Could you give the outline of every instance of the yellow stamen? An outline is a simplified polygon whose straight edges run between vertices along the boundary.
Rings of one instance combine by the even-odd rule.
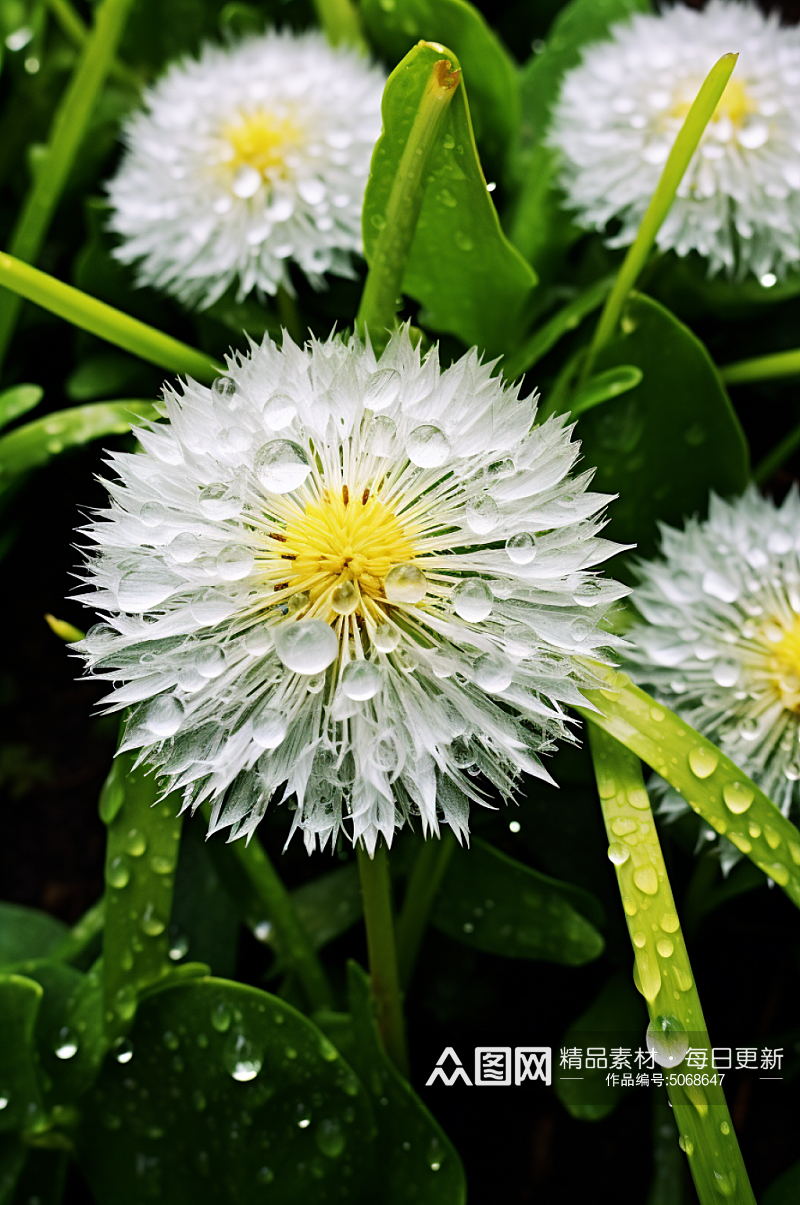
[[[322,501],[308,503],[302,517],[286,526],[280,553],[294,557],[293,562],[284,561],[289,570],[287,579],[290,590],[306,592],[312,604],[322,600],[322,609],[315,612],[320,618],[332,623],[338,616],[332,604],[334,589],[350,581],[359,590],[359,600],[353,611],[365,618],[368,599],[383,598],[383,581],[392,566],[409,561],[415,556],[414,529],[398,520],[392,511],[366,492],[344,490],[344,496],[326,496]]]
[[[776,686],[787,709],[800,712],[800,616],[796,616],[791,627],[786,628],[784,637],[772,646],[770,660],[770,670],[774,677]]]
[[[286,150],[289,145],[297,143],[301,133],[289,118],[277,116],[265,110],[258,109],[223,128],[222,135],[232,147],[235,155],[228,165],[235,170],[248,165],[263,174],[279,169],[283,169]]]

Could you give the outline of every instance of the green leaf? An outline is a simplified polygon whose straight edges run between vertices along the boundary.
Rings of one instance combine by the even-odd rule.
[[[39,985],[43,993],[35,1024],[35,1037],[41,1067],[43,1072],[44,1100],[47,1109],[70,1104],[91,1081],[90,1067],[98,1068],[102,1052],[98,1031],[88,1032],[88,1026],[79,1029],[76,1023],[77,1006],[86,991],[87,977],[73,967],[44,958],[21,964],[19,972]],[[94,1055],[88,1048],[94,1045]]]
[[[639,554],[648,555],[656,548],[658,521],[679,524],[686,515],[705,512],[710,488],[725,496],[743,491],[750,475],[746,441],[718,373],[706,349],[694,334],[658,303],[642,294],[632,295],[622,315],[621,333],[599,352],[594,367],[599,372],[621,365],[634,365],[644,373],[640,384],[580,419],[579,430],[585,463],[598,466],[594,483],[600,490],[620,495],[610,508],[611,521],[604,534],[623,543],[636,543]]]
[[[550,277],[568,247],[580,234],[563,207],[563,199],[556,187],[557,153],[542,143],[550,122],[551,112],[559,93],[564,74],[579,63],[584,46],[605,37],[610,25],[640,11],[651,11],[649,0],[573,0],[557,14],[544,42],[544,48],[529,59],[520,76],[522,115],[521,134],[516,156],[515,172],[521,183],[511,228],[511,240],[543,275]]]
[[[291,894],[291,899],[299,919],[312,940],[315,948],[320,948],[351,928],[361,918],[363,910],[358,870],[355,862],[325,874],[294,890]]]
[[[180,849],[170,930],[169,957],[175,962],[185,955],[209,964],[213,975],[231,978],[235,973],[239,935],[239,917],[233,902],[220,883],[200,825],[189,823],[184,828]]]
[[[0,1016],[2,1020],[2,1041],[0,1045],[0,1099],[5,1102],[0,1112],[0,1131],[17,1130],[31,1131],[39,1127],[43,1118],[38,1061],[34,1035],[37,1014],[43,993],[39,984],[20,975],[5,973],[0,976]]]
[[[538,328],[522,346],[505,359],[502,366],[504,375],[510,380],[529,370],[566,335],[576,330],[587,316],[601,305],[610,291],[615,278],[608,275],[585,289]]]
[[[121,395],[132,396],[148,389],[152,375],[151,368],[132,356],[111,350],[86,357],[70,375],[65,382],[65,391],[69,399],[78,402],[84,402]]]
[[[520,332],[524,308],[537,281],[533,272],[505,237],[485,182],[474,141],[463,79],[452,97],[427,165],[430,169],[417,225],[406,264],[402,290],[425,307],[424,322],[436,331],[453,334],[469,346],[475,345],[493,355],[512,347]],[[425,43],[413,49],[387,81],[383,103],[383,132],[375,148],[363,211],[365,254],[370,262],[381,230],[386,226],[388,205],[397,170],[413,126],[419,103],[436,63],[442,61],[442,53]],[[455,70],[459,66],[453,54],[445,52]]]
[[[0,967],[6,967],[27,960],[46,957],[67,938],[69,930],[62,922],[41,911],[12,903],[0,902]]]
[[[25,1164],[29,1149],[17,1134],[4,1134],[3,1139],[0,1143],[0,1205],[11,1205],[16,1186]]]
[[[0,439],[0,485],[6,487],[22,474],[43,466],[65,450],[80,446],[100,437],[128,432],[136,419],[153,419],[159,417],[152,402],[137,400],[126,400],[111,402],[100,402],[58,411],[17,428]]]
[[[516,861],[479,839],[474,839],[470,850],[459,848],[454,852],[435,902],[431,919],[434,926],[452,938],[475,949],[512,958],[536,959],[569,965],[580,965],[598,957],[604,948],[603,937],[578,908],[579,901],[584,910],[601,907],[588,892],[540,873]]]
[[[36,407],[44,395],[44,391],[41,386],[30,384],[21,384],[5,390],[0,394],[0,427],[6,426],[19,416]]]
[[[570,1026],[559,1045],[568,1048],[578,1048],[584,1055],[588,1046],[635,1049],[643,1044],[642,1038],[648,1022],[647,1014],[627,972],[617,972],[605,985],[586,1010]],[[554,1084],[557,1096],[569,1113],[577,1119],[594,1121],[603,1119],[616,1108],[627,1089],[606,1084],[607,1069],[582,1067],[580,1073],[560,1066],[554,1070]]]
[[[279,1205],[304,1201],[360,1203],[369,1199],[369,1186],[374,1180],[372,1111],[365,1090],[331,1043],[310,1021],[282,1001],[254,988],[210,978],[168,988],[142,1001],[130,1039],[132,1056],[124,1065],[109,1057],[96,1085],[83,1103],[83,1120],[77,1137],[79,1159],[98,1205],[138,1205],[151,1196],[174,1205],[196,1205],[198,1200],[217,1199],[233,1205],[247,1205],[263,1197]]]
[[[398,4],[387,5],[385,0],[364,0],[360,9],[367,34],[380,52],[396,63],[420,40],[438,42],[452,49],[460,61],[469,90],[475,135],[487,161],[501,168],[508,146],[518,131],[521,114],[517,70],[508,52],[477,9],[463,0],[403,0]]]
[[[408,1084],[390,1062],[381,1047],[368,977],[355,962],[348,963],[348,993],[355,1041],[352,1050],[352,1064],[369,1092],[379,1126],[375,1153],[379,1178],[371,1197],[385,1205],[403,1205],[409,1201],[419,1205],[463,1205],[466,1201],[466,1182],[460,1158],[441,1128]]]

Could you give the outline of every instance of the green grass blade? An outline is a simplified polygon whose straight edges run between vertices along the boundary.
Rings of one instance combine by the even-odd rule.
[[[727,1106],[722,1084],[713,1070],[711,1046],[638,758],[591,722],[589,736],[600,801],[636,964],[636,985],[645,999],[652,1023],[667,1017],[685,1030],[690,1048],[704,1051],[706,1072],[695,1072],[681,1064],[663,1069],[682,1148],[686,1155],[701,1205],[720,1205],[721,1199],[737,1205],[756,1205]],[[683,1085],[670,1080],[681,1072],[699,1082]]]
[[[600,714],[583,710],[584,717],[606,731],[660,774],[716,832],[726,837],[762,871],[773,879],[800,908],[800,833],[758,786],[715,746],[677,716],[634,685],[626,675],[593,665],[597,672],[605,672],[608,688],[584,693]]]
[[[783,378],[800,375],[800,348],[775,353],[733,363],[719,368],[720,375],[726,384],[738,384]]]

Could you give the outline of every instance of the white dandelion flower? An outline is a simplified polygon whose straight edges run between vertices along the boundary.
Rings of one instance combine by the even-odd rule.
[[[657,15],[640,14],[609,29],[610,40],[590,45],[580,65],[566,74],[548,140],[563,156],[562,183],[581,223],[603,231],[614,220],[621,227],[608,244],[623,247],[633,240],[683,120],[708,71],[725,52],[739,51],[739,61],[679,188],[678,195],[657,237],[658,246],[682,256],[694,250],[707,260],[710,274],[780,278],[800,260],[800,28],[780,28],[777,14],[765,16],[754,4],[712,0],[701,12],[678,4]]]
[[[712,495],[707,521],[689,520],[684,529],[662,528],[662,557],[639,564],[640,582],[632,599],[643,620],[625,634],[635,647],[629,653],[631,675],[726,753],[787,814],[800,797],[800,494],[793,490],[779,508],[752,488],[732,504]],[[667,811],[680,810],[679,798],[668,792]],[[729,862],[739,856],[729,847]]]
[[[316,288],[323,287],[323,272],[352,276],[351,254],[361,252],[361,211],[372,151],[380,131],[384,74],[350,47],[331,47],[320,33],[269,32],[228,47],[206,45],[197,59],[186,58],[174,64],[144,96],[145,107],[123,127],[127,151],[108,190],[112,211],[110,226],[123,240],[114,254],[125,263],[138,263],[138,282],[170,292],[191,306],[208,307],[235,283],[239,300],[252,292],[274,294],[279,285],[289,286],[288,263],[294,260]]]
[[[232,836],[250,835],[271,798],[296,801],[295,819],[310,850],[336,836],[345,822],[370,851],[413,815],[427,834],[447,822],[461,839],[467,831],[469,801],[481,802],[480,774],[508,798],[521,771],[550,780],[538,757],[569,736],[567,705],[583,703],[581,689],[596,680],[578,656],[602,658],[615,641],[598,623],[627,588],[588,571],[619,547],[599,536],[607,497],[587,490],[592,471],[569,477],[579,451],[561,417],[532,427],[535,403],[524,401],[471,352],[442,372],[435,349],[422,358],[403,328],[379,358],[356,339],[254,347],[209,389],[188,381],[180,394],[166,388],[163,406],[168,421],[138,432],[145,454],[112,454],[111,506],[86,530],[98,550],[88,558],[85,601],[108,615],[78,646],[93,674],[114,681],[108,710],[133,707],[122,748],[136,748],[192,806],[213,800],[213,829],[232,825]]]

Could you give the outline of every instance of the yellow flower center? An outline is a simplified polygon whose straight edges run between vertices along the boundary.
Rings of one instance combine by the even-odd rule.
[[[791,710],[800,712],[800,616],[796,616],[791,627],[784,629],[785,635],[771,648],[770,670],[785,707]]]
[[[383,617],[372,601],[384,598],[384,578],[394,565],[406,563],[414,557],[413,530],[399,521],[392,511],[366,490],[358,497],[352,498],[346,485],[340,494],[309,503],[300,517],[286,526],[281,551],[284,559],[293,559],[287,581],[289,592],[307,594],[315,616],[329,622],[334,622],[338,614],[359,613],[380,621]]]
[[[296,144],[300,136],[300,131],[288,117],[281,117],[262,109],[258,109],[225,126],[221,133],[232,148],[235,155],[228,165],[236,170],[246,166],[252,167],[263,175],[283,167],[287,146]]]

